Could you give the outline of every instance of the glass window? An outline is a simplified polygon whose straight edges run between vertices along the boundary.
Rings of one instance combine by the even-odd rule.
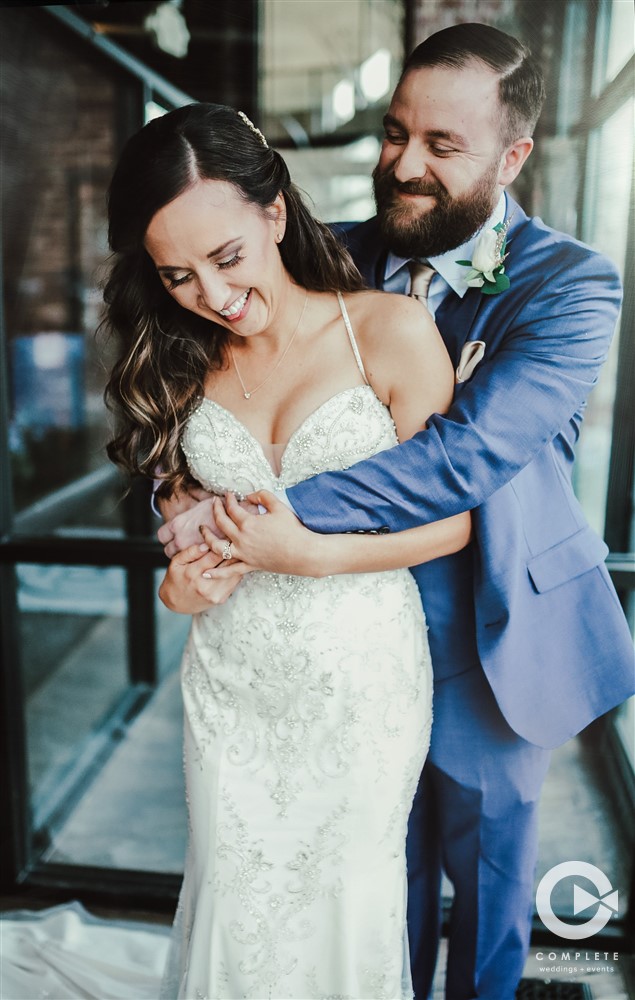
[[[283,154],[295,183],[305,192],[305,197],[318,217],[326,221],[362,221],[372,216],[375,211],[372,189],[372,172],[378,160],[380,143],[375,135],[368,135],[339,147],[327,147],[308,150],[284,149]]]
[[[633,5],[627,0],[612,0],[610,14],[610,23],[605,68],[605,76],[606,82],[614,79],[633,54],[633,46],[634,14]]]
[[[2,119],[3,127],[3,258],[10,397],[9,439],[12,462],[14,507],[18,513],[74,482],[74,516],[80,523],[114,527],[120,522],[111,470],[102,503],[92,504],[91,476],[106,465],[103,447],[109,431],[102,399],[109,345],[95,343],[95,332],[100,319],[102,271],[107,252],[106,189],[118,143],[117,126],[121,90],[105,72],[67,46],[61,47],[56,31],[46,34],[21,11],[9,10],[3,14],[1,52],[3,71]],[[51,530],[62,506],[50,504],[41,512],[40,529]],[[77,497],[83,483],[87,491],[84,510]],[[28,87],[19,66],[29,65]]]
[[[582,109],[585,96],[585,77],[580,65],[589,28],[587,7],[574,0],[566,5],[563,35],[563,46],[558,85],[558,95],[556,117],[558,135],[566,134],[567,130],[579,119]]]
[[[12,823],[19,867],[26,861],[33,874],[47,860],[67,866],[97,865],[167,873],[180,870],[186,830],[180,758],[180,710],[176,672],[189,620],[168,613],[156,599],[161,555],[138,537],[151,521],[147,494],[134,488],[123,501],[124,484],[103,451],[110,427],[102,395],[114,345],[97,336],[107,255],[106,190],[117,153],[126,135],[141,123],[146,98],[163,96],[108,61],[45,11],[21,7],[0,10],[0,58],[3,67],[2,118],[3,279],[9,422],[6,431],[10,464],[2,447],[2,489],[11,494],[15,515],[1,546],[33,547],[32,535],[43,535],[40,552],[2,573],[9,586],[0,608],[11,683],[10,735]],[[60,543],[77,551],[77,565],[56,564]],[[112,538],[119,547],[112,557],[124,564],[102,565]],[[134,554],[122,544],[124,529],[133,536]],[[16,615],[9,596],[15,581]]]
[[[587,168],[582,217],[582,239],[603,252],[619,266],[623,282],[627,277],[625,273],[626,248],[629,231],[629,207],[632,195],[633,132],[632,125],[635,101],[631,99],[589,136]],[[610,454],[613,429],[613,409],[619,341],[619,331],[614,338],[608,359],[602,371],[598,384],[591,394],[578,448],[575,475],[576,491],[593,526],[600,534],[604,534],[604,524]]]
[[[125,578],[121,568],[24,564],[17,568],[29,779],[36,827],[40,826],[64,791],[68,791],[83,770],[90,766],[90,757],[99,755],[104,724],[127,689],[125,636],[126,632]]]
[[[262,78],[260,100],[262,125],[269,142],[282,148],[293,178],[308,195],[318,217],[328,220],[363,220],[374,213],[371,173],[377,160],[382,120],[403,61],[404,4],[390,0],[355,0],[329,4],[327,19],[323,0],[304,0],[300,3],[289,3],[284,0],[269,0],[261,5],[262,32],[261,41]]]
[[[633,54],[634,18],[633,4],[628,0],[600,0],[596,30],[595,57],[593,80],[593,93],[598,94],[606,84],[615,78]]]
[[[34,831],[38,843],[45,845],[44,861],[165,872],[180,872],[183,863],[186,824],[181,755],[181,706],[177,669],[189,625],[189,617],[171,614],[156,600],[160,657],[160,683],[157,689],[131,684],[128,671],[126,577],[123,568],[24,564],[17,567],[28,771]],[[154,575],[157,589],[163,572]]]

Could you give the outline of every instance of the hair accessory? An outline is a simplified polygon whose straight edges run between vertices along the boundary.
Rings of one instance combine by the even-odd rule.
[[[241,111],[236,112],[250,130],[260,139],[265,148],[269,148],[267,141],[261,130],[256,127],[245,113]]]

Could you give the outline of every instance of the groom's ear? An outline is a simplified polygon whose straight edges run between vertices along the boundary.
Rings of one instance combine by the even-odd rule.
[[[512,183],[516,179],[533,148],[534,143],[532,137],[522,137],[506,148],[502,156],[498,179],[498,183],[502,186],[506,186]]]

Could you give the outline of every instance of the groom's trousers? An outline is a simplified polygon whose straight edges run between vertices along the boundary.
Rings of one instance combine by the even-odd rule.
[[[529,947],[537,844],[538,801],[551,753],[524,740],[509,727],[498,707],[477,657],[468,552],[458,560],[454,557],[415,570],[430,625],[430,645],[435,674],[434,715],[431,746],[410,817],[407,849],[409,881],[408,924],[413,978],[416,1000],[427,1000],[431,992],[441,924],[441,876],[444,871],[454,887],[449,934],[445,1000],[513,1000]],[[442,627],[448,600],[453,606],[452,629]]]

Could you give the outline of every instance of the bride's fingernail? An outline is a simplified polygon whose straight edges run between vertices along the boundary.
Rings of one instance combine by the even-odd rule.
[[[206,579],[212,579],[212,574],[209,572],[203,572],[202,576]]]
[[[205,552],[209,551],[209,547],[207,544],[203,543],[199,545],[199,549],[201,552]]]

